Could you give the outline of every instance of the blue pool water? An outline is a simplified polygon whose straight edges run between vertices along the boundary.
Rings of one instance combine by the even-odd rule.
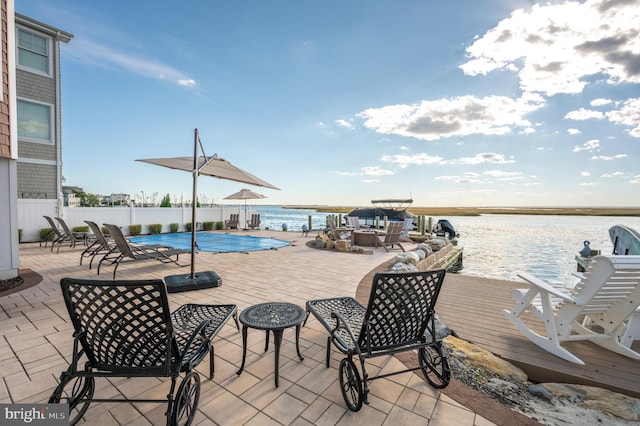
[[[243,252],[275,249],[289,245],[289,242],[272,238],[263,238],[251,236],[202,232],[196,232],[197,251],[225,253],[232,252]],[[191,233],[174,233],[140,236],[130,238],[130,241],[137,244],[160,244],[168,246],[187,250],[191,250]]]

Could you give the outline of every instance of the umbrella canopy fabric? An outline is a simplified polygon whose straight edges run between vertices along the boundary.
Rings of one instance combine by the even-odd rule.
[[[227,161],[216,156],[208,158],[199,155],[197,162],[197,173],[201,175],[205,175],[218,178],[279,190],[279,188],[233,165]],[[193,157],[174,157],[170,158],[159,158],[141,159],[135,160],[174,169],[186,171],[190,172],[194,171],[194,161]]]
[[[262,199],[267,197],[263,195],[250,190],[245,188],[239,191],[224,198],[225,199],[236,199],[240,200],[257,199]]]

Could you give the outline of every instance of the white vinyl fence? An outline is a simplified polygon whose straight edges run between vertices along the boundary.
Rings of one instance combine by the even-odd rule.
[[[179,223],[179,231],[185,231],[185,224],[191,222],[192,214],[191,207],[174,207],[170,208],[150,207],[59,207],[57,200],[18,199],[18,228],[22,230],[22,242],[36,242],[40,240],[40,230],[44,228],[51,228],[43,216],[60,217],[65,221],[70,228],[78,226],[86,226],[85,220],[95,221],[99,226],[105,223],[114,224],[123,228],[123,233],[127,234],[129,225],[142,225],[142,234],[148,233],[148,224],[163,224],[162,232],[169,232],[169,224],[174,223]],[[197,223],[227,221],[232,213],[239,213],[238,206],[214,206],[197,208]],[[240,223],[245,223],[247,219],[244,209],[241,210]],[[252,212],[250,210],[246,214],[249,218]]]

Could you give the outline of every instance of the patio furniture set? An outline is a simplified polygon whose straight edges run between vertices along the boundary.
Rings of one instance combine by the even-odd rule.
[[[166,415],[167,425],[190,425],[196,413],[200,395],[200,377],[195,368],[209,354],[211,379],[214,375],[214,353],[212,340],[229,319],[233,317],[237,328],[242,324],[243,356],[238,375],[244,371],[249,328],[266,331],[265,353],[269,346],[269,334],[273,332],[275,347],[275,387],[279,386],[279,355],[284,329],[295,327],[296,351],[300,361],[304,360],[299,347],[300,330],[311,314],[329,331],[326,364],[328,368],[332,344],[346,356],[340,363],[339,379],[344,399],[349,410],[358,411],[367,400],[369,382],[375,379],[420,369],[429,383],[438,388],[447,386],[452,375],[440,341],[433,334],[435,305],[446,271],[440,270],[415,273],[381,273],[374,276],[369,302],[366,307],[350,297],[307,301],[306,309],[288,302],[268,302],[248,307],[239,314],[235,304],[217,305],[184,304],[170,314],[165,283],[161,280],[126,280],[112,281],[65,278],[61,280],[62,293],[73,327],[73,353],[69,368],[61,373],[60,381],[50,398],[49,403],[65,403],[69,405],[69,420],[72,425],[80,421],[92,402],[163,402],[167,404]],[[97,392],[96,379],[101,378],[169,377],[171,384],[166,399],[111,399],[94,396]],[[372,377],[366,373],[365,362],[370,358],[417,350],[420,366]],[[352,359],[359,359],[361,374]]]

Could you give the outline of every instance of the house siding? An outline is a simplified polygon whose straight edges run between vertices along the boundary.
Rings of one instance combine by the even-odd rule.
[[[59,99],[60,91],[56,85],[60,84],[59,49],[60,42],[68,42],[73,35],[65,33],[61,36],[61,31],[21,15],[17,16],[18,26],[24,29],[46,37],[51,40],[51,76],[43,75],[23,69],[16,69],[16,93],[18,100],[32,101],[51,105],[52,109],[51,123],[51,143],[36,143],[18,139],[17,192],[19,198],[50,199],[57,199],[59,189],[61,185],[61,128],[61,103]]]
[[[5,0],[1,2],[0,16],[2,21],[1,30],[1,43],[2,81],[1,87],[2,93],[0,104],[0,157],[11,158],[10,121],[9,115],[10,111],[9,106],[9,87],[8,83],[9,79],[8,70],[8,48],[7,25],[7,5]]]

